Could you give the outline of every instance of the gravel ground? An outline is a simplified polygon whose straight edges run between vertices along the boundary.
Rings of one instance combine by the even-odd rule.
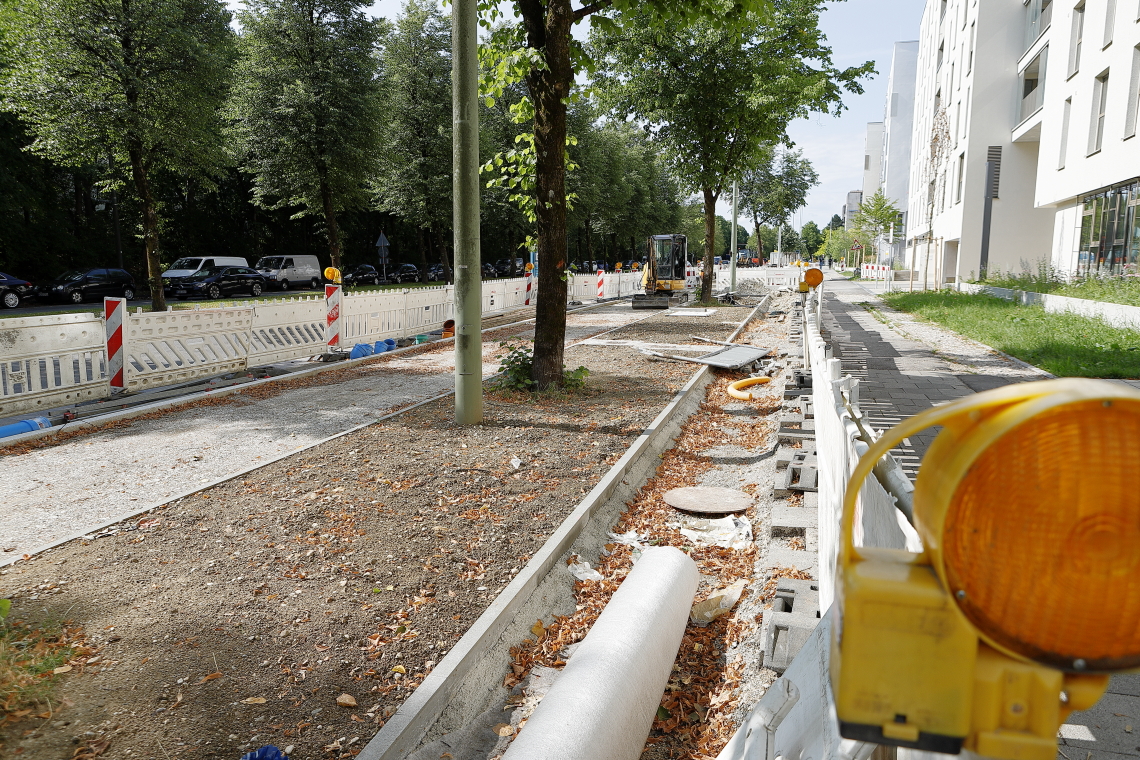
[[[169,497],[244,470],[270,458],[304,447],[398,408],[442,393],[453,387],[454,354],[449,343],[437,349],[379,360],[350,371],[325,373],[311,380],[281,381],[190,408],[157,413],[54,445],[4,456],[0,476],[0,548],[6,557],[20,556],[83,530],[90,530],[115,518],[165,502]],[[646,312],[634,312],[626,302],[569,314],[567,340],[575,341],[646,317]],[[491,332],[484,344],[484,375],[498,371],[499,340],[508,337],[531,338],[533,327],[522,325]]]
[[[591,368],[588,387],[570,396],[545,396],[535,402],[504,394],[488,394],[485,425],[464,429],[452,426],[450,400],[434,402],[152,511],[95,540],[75,541],[0,571],[0,596],[12,596],[14,618],[70,619],[82,625],[99,651],[61,679],[50,719],[4,725],[6,750],[26,758],[58,759],[111,739],[105,758],[233,758],[264,743],[292,746],[296,760],[350,756],[376,731],[547,537],[693,373],[690,365],[651,361],[626,347],[571,346],[566,364]],[[709,318],[674,318],[651,312],[645,321],[618,329],[609,337],[685,344],[692,333],[723,340],[747,309],[719,309]],[[178,432],[162,463],[132,461],[131,477],[149,477],[150,487],[170,488],[173,477],[202,478],[188,432]],[[123,449],[142,424],[37,452],[59,452],[55,472],[93,458],[81,446]],[[591,323],[576,325],[574,335],[586,336],[647,315],[619,305],[583,314]],[[367,409],[368,396],[345,394],[341,384],[314,389],[309,404],[325,393]],[[279,420],[283,393],[263,403],[265,418]],[[168,418],[199,419],[193,410],[144,423],[164,424]],[[394,375],[379,371],[359,382],[384,383]],[[248,407],[230,404],[227,419]]]

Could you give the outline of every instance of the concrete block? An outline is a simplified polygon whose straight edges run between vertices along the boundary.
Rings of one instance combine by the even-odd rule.
[[[801,507],[793,507],[777,506],[772,509],[771,520],[771,536],[804,536],[808,528],[817,528],[818,516],[817,511]]]
[[[779,547],[770,547],[764,565],[769,568],[780,567],[793,568],[806,571],[816,578],[818,571],[817,567],[818,557],[817,553],[790,549]]]
[[[783,673],[811,636],[820,619],[818,588],[817,582],[791,579],[779,579],[772,609],[765,611],[763,620],[765,649],[763,664],[779,673]]]

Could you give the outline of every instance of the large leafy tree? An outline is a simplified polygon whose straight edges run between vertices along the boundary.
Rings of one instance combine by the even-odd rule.
[[[566,311],[564,294],[567,236],[566,147],[568,143],[567,107],[572,97],[575,74],[589,68],[590,61],[572,35],[573,26],[587,18],[614,29],[627,23],[644,24],[661,31],[672,30],[701,17],[711,24],[730,23],[744,12],[761,10],[766,0],[588,0],[575,9],[572,0],[511,0],[518,22],[498,29],[489,51],[485,86],[489,95],[499,96],[503,88],[520,79],[526,82],[529,98],[516,109],[517,116],[531,120],[534,128],[523,142],[527,150],[514,151],[518,171],[513,178],[521,192],[533,199],[539,266],[533,376],[539,388],[562,385]],[[496,24],[501,14],[497,0],[481,0],[480,5],[486,25]],[[608,16],[597,18],[600,11],[608,11]]]
[[[342,250],[338,213],[345,209],[365,207],[370,199],[368,183],[379,167],[381,140],[381,91],[379,44],[388,24],[361,11],[368,3],[357,0],[246,0],[247,9],[238,13],[243,32],[230,109],[234,146],[243,168],[254,177],[254,202],[265,209],[294,208],[297,216],[317,215],[322,219],[332,266],[340,267]]]
[[[409,0],[396,24],[396,31],[386,40],[383,56],[386,84],[383,109],[386,121],[382,143],[383,160],[373,185],[378,208],[401,216],[416,225],[422,277],[426,278],[426,249],[433,238],[438,244],[441,262],[449,272],[443,230],[450,228],[452,211],[451,62],[451,25],[433,0]]]
[[[751,214],[756,231],[763,224],[781,228],[795,211],[805,205],[808,191],[819,183],[818,175],[808,159],[803,157],[802,151],[783,149],[775,145],[764,147],[759,161],[743,175],[739,187],[742,207]],[[794,250],[785,244],[785,249]]]
[[[824,242],[823,235],[814,221],[808,221],[801,227],[800,236],[806,254],[813,255],[818,252]]]
[[[8,65],[0,82],[0,107],[16,113],[35,137],[28,150],[69,167],[125,164],[141,206],[141,225],[154,310],[165,310],[159,255],[159,203],[154,188],[155,174],[162,171],[208,178],[225,162],[219,114],[232,55],[230,16],[221,0],[18,0],[5,7],[3,24],[9,36]]]
[[[768,13],[745,12],[729,24],[702,18],[682,29],[662,29],[647,18],[629,20],[620,29],[600,28],[590,37],[598,58],[605,60],[596,77],[605,101],[614,112],[648,122],[656,139],[665,144],[677,175],[703,197],[705,217],[705,261],[700,300],[711,298],[716,230],[716,203],[725,187],[761,160],[768,145],[784,140],[787,123],[812,111],[840,112],[842,91],[862,92],[858,80],[872,71],[872,63],[840,71],[831,65],[831,54],[817,25],[821,0],[785,0]]]

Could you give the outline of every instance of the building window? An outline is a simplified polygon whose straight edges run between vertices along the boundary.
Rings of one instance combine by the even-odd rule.
[[[1113,39],[1113,30],[1115,22],[1115,18],[1116,0],[1107,0],[1106,5],[1106,12],[1104,34],[1102,45],[1106,47],[1112,43]]]
[[[1042,108],[1043,102],[1045,68],[1048,49],[1047,47],[1031,61],[1021,75],[1020,80],[1020,102],[1018,122],[1023,121]]]
[[[865,154],[864,169],[864,171],[869,171],[870,165],[870,156],[869,154]]]
[[[972,72],[972,65],[974,57],[975,37],[975,24],[972,23],[970,29],[969,48],[967,69],[967,73]]]
[[[955,202],[959,203],[962,199],[964,179],[964,153],[961,153],[958,159],[957,168]]]
[[[1124,139],[1128,139],[1136,134],[1138,114],[1140,107],[1140,45],[1133,49],[1129,94],[1126,106],[1126,119],[1124,135]]]
[[[948,4],[947,0],[941,0],[940,15],[940,20],[945,17],[946,11],[947,13]]]
[[[945,43],[943,42],[939,47],[937,51],[936,66],[936,71],[940,70],[943,61],[944,55]]]
[[[1077,72],[1079,68],[1083,34],[1083,30],[1085,10],[1085,5],[1082,3],[1074,8],[1072,20],[1068,73],[1070,77]]]
[[[1066,164],[1067,148],[1072,98],[1064,100],[1059,155],[1058,170],[1064,169]]]
[[[898,114],[899,93],[892,93],[891,96],[890,115],[895,118]]]
[[[1052,0],[1029,0],[1025,5],[1026,36],[1024,49],[1028,50],[1038,38],[1051,24]]]
[[[1109,71],[1105,72],[1094,79],[1092,119],[1090,127],[1088,152],[1089,156],[1098,152],[1102,149],[1108,88]]]
[[[1078,273],[1136,274],[1140,260],[1140,181],[1133,179],[1130,183],[1084,197],[1078,264]]]

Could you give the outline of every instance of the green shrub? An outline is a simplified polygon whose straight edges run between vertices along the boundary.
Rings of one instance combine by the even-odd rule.
[[[500,343],[500,347],[506,348],[507,352],[500,361],[499,370],[501,374],[495,383],[496,387],[520,391],[534,391],[537,385],[532,378],[533,370],[533,349],[529,344],[505,341]],[[564,365],[564,387],[570,390],[584,388],[589,371],[585,366],[579,366],[576,370],[566,371]]]

